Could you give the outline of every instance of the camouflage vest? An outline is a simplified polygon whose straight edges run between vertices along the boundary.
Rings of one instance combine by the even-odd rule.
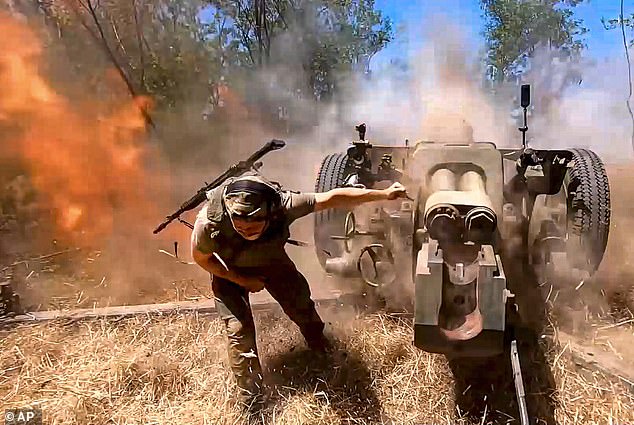
[[[220,186],[207,193],[208,198],[207,209],[207,217],[217,230],[213,231],[210,236],[216,243],[218,247],[217,253],[227,265],[232,265],[238,267],[255,267],[271,265],[288,258],[284,248],[290,236],[289,224],[280,205],[282,200],[277,204],[277,208],[273,210],[270,222],[263,235],[255,241],[250,241],[243,238],[236,232],[225,209],[222,197],[225,187],[235,179],[229,179]]]

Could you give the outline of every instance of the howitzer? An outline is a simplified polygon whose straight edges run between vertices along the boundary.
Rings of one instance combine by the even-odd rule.
[[[532,149],[527,146],[527,108],[530,103],[530,87],[525,84],[520,92],[523,111],[522,148],[501,149],[491,142],[467,140],[447,142],[421,141],[401,146],[375,144],[366,139],[366,125],[357,126],[359,137],[343,152],[332,153],[323,159],[316,182],[316,192],[347,186],[377,188],[400,180],[411,193],[416,193],[415,200],[401,200],[377,206],[360,206],[352,210],[339,209],[316,212],[314,236],[317,256],[323,269],[329,274],[360,279],[364,293],[373,292],[381,299],[383,293],[395,293],[389,287],[405,281],[412,293],[414,323],[413,342],[416,347],[427,352],[441,353],[452,359],[495,358],[499,355],[510,355],[522,425],[528,424],[524,389],[519,366],[520,353],[514,329],[531,329],[529,325],[538,322],[540,287],[537,282],[554,281],[579,283],[574,277],[593,275],[602,261],[610,227],[610,189],[604,164],[595,153],[586,149]]]
[[[250,156],[247,160],[241,161],[233,165],[226,171],[215,179],[210,183],[206,183],[205,186],[198,190],[195,195],[181,205],[177,211],[167,217],[165,221],[158,226],[153,232],[155,235],[161,231],[174,220],[179,218],[184,212],[192,210],[205,201],[207,192],[213,189],[221,184],[229,178],[239,176],[253,168],[258,160],[271,151],[278,150],[285,146],[285,141],[274,139],[267,143],[261,148]]]

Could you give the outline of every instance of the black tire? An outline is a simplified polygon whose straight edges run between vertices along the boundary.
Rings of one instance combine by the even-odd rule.
[[[604,165],[598,156],[592,151],[585,149],[572,149],[574,165],[567,173],[564,180],[567,206],[568,259],[574,267],[584,270],[592,274],[596,271],[602,261],[607,244],[609,232],[611,213],[609,180]]]
[[[330,238],[331,235],[343,235],[347,211],[340,209],[331,209],[315,213],[314,232],[314,238],[317,256],[322,267],[325,267],[326,258],[340,256],[342,253],[341,241],[335,241]],[[344,153],[335,153],[325,157],[320,167],[315,186],[315,192],[325,192],[335,188],[342,187],[345,181],[345,168],[348,156]]]

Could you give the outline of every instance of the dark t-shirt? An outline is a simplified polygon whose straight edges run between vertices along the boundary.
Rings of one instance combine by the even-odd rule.
[[[215,253],[220,256],[227,265],[241,268],[246,267],[259,267],[273,265],[282,261],[289,261],[284,248],[286,241],[282,233],[277,237],[262,238],[254,241],[248,241],[244,239],[230,226],[223,226],[208,219],[208,210],[210,206],[209,201],[200,209],[195,222],[191,237],[195,247],[201,252],[207,254]],[[287,228],[297,219],[314,212],[315,204],[315,193],[298,193],[286,191],[282,193],[283,226]],[[223,238],[238,242],[242,247],[236,255],[232,255],[231,258],[222,258],[226,251],[222,245]],[[210,198],[216,194],[211,191],[208,198]]]

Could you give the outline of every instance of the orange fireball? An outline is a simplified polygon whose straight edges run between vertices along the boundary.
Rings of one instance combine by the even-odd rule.
[[[111,234],[116,223],[148,222],[148,234],[152,233],[150,225],[164,214],[155,209],[156,194],[151,194],[148,181],[156,181],[146,175],[145,161],[151,157],[146,140],[146,123],[139,107],[148,108],[150,101],[144,98],[126,99],[114,110],[97,101],[83,102],[71,101],[56,91],[41,73],[42,47],[34,33],[24,24],[7,15],[0,14],[0,103],[0,142],[19,155],[19,159],[27,164],[29,175],[40,196],[55,215],[55,222],[60,233],[80,237],[86,242]]]

